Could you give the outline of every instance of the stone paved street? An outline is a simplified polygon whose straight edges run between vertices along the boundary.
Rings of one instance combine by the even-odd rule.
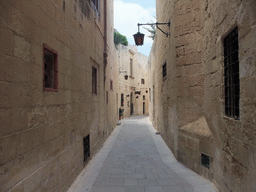
[[[88,165],[81,173],[67,192],[153,192],[165,192],[169,191],[178,192],[210,192],[217,191],[213,184],[195,173],[176,161],[170,150],[166,146],[160,135],[156,135],[155,131],[148,120],[148,117],[138,117],[133,117],[122,120],[122,124],[116,128],[97,155],[94,157]]]

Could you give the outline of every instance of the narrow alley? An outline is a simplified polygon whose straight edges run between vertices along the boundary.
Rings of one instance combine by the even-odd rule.
[[[68,192],[138,192],[172,192],[170,191],[177,192],[212,192],[216,191],[212,183],[198,175],[194,172],[190,170],[177,161],[162,139],[160,135],[156,134],[154,129],[147,117],[143,116],[137,116],[122,120],[121,125],[116,128],[97,155],[92,159],[87,167],[80,174],[69,189]]]

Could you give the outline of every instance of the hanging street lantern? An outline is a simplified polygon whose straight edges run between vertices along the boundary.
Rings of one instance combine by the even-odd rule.
[[[139,32],[138,33],[133,35],[134,36],[135,44],[138,46],[142,46],[144,42],[144,34]]]
[[[158,25],[168,25],[170,28],[170,21],[167,23],[157,23],[159,22],[154,23],[142,24],[138,23],[137,26],[138,24],[138,31],[137,33],[132,36],[134,36],[135,44],[138,46],[142,46],[144,42],[144,34],[142,33],[140,33],[140,28],[139,30],[140,25],[156,25],[157,28],[166,35],[167,38],[169,35],[169,33],[168,32],[164,32],[161,28],[158,27]]]

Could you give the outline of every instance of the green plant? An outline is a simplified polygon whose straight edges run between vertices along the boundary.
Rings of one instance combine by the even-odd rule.
[[[126,36],[119,34],[121,33],[115,32],[114,33],[114,43],[116,47],[121,43],[122,44],[126,46],[128,45],[128,42]]]

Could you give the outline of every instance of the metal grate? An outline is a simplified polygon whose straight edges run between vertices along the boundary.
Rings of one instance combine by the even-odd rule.
[[[84,156],[84,162],[86,162],[90,157],[90,136],[88,135],[87,137],[83,138],[83,142]]]
[[[167,76],[166,63],[164,63],[163,67],[162,65],[162,70],[163,78],[165,78]]]
[[[201,153],[201,165],[202,165],[207,168],[210,168],[210,160],[209,156],[205,155],[206,154]]]
[[[239,119],[239,110],[240,90],[239,67],[239,60],[238,53],[239,49],[238,40],[238,28],[235,28],[224,40],[224,72],[225,94],[225,115],[237,119]]]

